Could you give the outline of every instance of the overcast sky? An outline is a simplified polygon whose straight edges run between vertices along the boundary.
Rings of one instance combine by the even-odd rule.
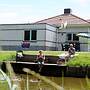
[[[90,0],[0,0],[0,24],[17,23],[30,23],[40,20],[44,19],[58,15],[63,14],[63,10],[66,8],[71,8],[72,10],[72,12],[73,14],[85,19],[90,19]]]

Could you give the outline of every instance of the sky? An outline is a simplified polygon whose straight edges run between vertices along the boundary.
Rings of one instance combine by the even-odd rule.
[[[72,14],[73,14],[80,17],[84,19],[90,19],[90,0],[0,0],[0,24],[11,24],[26,23],[31,23],[41,20],[55,16],[63,14],[65,8],[71,8],[72,10]]]

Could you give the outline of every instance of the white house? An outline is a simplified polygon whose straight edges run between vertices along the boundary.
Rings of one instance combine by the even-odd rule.
[[[76,48],[76,50],[85,51],[90,51],[90,46],[89,42],[90,44],[90,39],[88,38],[82,38],[77,36],[78,33],[90,33],[90,22],[87,21],[77,16],[72,14],[71,11],[71,9],[64,9],[64,14],[63,14],[53,17],[46,19],[36,22],[37,23],[47,23],[51,25],[55,25],[53,26],[57,27],[57,48],[58,50],[62,50],[62,46],[65,45],[65,47],[69,48],[68,47],[69,43],[74,43]],[[61,26],[62,28],[63,24],[66,24],[67,22],[67,24],[66,28],[64,28],[60,29]]]
[[[89,38],[82,38],[77,36],[78,33],[90,33],[90,23],[87,21],[71,13],[71,9],[64,9],[64,14],[63,14],[53,17],[46,19],[33,23],[29,24],[30,23],[24,24],[1,24],[0,27],[0,50],[41,50],[39,49],[46,50],[63,50],[64,46],[66,50],[67,50],[70,43],[76,44],[75,45],[76,50],[81,51],[90,51],[90,49]],[[65,26],[66,28],[63,28],[63,24]]]
[[[39,49],[48,50],[56,50],[56,29],[55,27],[48,24],[42,23],[43,24],[36,23],[38,24],[1,24],[0,27],[0,50],[23,50],[21,49],[26,50],[41,50]],[[25,45],[29,47],[24,47],[23,49],[22,45],[25,44],[27,44]],[[29,45],[30,43],[30,47]]]

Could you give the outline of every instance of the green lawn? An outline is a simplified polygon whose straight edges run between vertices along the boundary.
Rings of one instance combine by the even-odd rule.
[[[76,56],[67,63],[67,65],[72,66],[85,66],[89,65],[90,67],[90,52],[77,52],[79,53],[76,53],[80,55]]]
[[[15,51],[0,51],[0,61],[6,61],[15,59]]]
[[[90,52],[77,52],[75,53],[79,55],[77,56],[76,56],[67,63],[67,65],[72,66],[83,66],[90,65]],[[11,60],[15,60],[16,51],[0,51],[0,61],[6,61]],[[48,55],[57,56],[59,55],[64,52],[60,51],[43,51],[45,55]],[[24,51],[24,54],[37,55],[38,51]]]
[[[44,54],[47,55],[57,56],[61,54],[62,53],[64,52],[60,51],[43,51]],[[25,54],[37,55],[38,53],[38,51],[24,51]]]

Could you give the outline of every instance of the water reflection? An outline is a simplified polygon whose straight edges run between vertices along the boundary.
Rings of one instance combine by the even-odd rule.
[[[48,84],[45,82],[31,75],[28,75],[28,84],[27,83],[27,75],[19,74],[16,75],[17,78],[13,78],[12,81],[16,81],[15,80],[20,83],[21,89],[22,90],[57,90],[57,89],[53,87],[49,84]],[[63,84],[64,89],[62,90],[90,90],[90,89],[87,88],[87,83],[85,78],[79,78],[67,77],[63,77],[63,80],[62,77],[45,77],[47,78],[61,86],[62,86],[62,82]],[[4,81],[1,82],[1,79],[0,81],[0,87],[4,87],[3,89],[4,90],[9,90],[9,87],[8,89],[6,82]],[[27,86],[27,84],[28,85],[28,89]],[[5,87],[3,86],[7,86],[6,87]],[[90,79],[89,80],[90,82]]]
[[[87,84],[85,78],[76,78],[68,77],[64,77],[63,82],[64,90],[87,90]],[[31,75],[28,76],[29,80],[28,82],[29,88],[29,90],[57,90],[55,88],[41,80],[40,80],[35,77]],[[27,76],[25,75],[17,75],[21,86],[21,90],[26,90],[27,84]],[[62,84],[62,78],[60,77],[46,77],[49,79],[61,86]]]

